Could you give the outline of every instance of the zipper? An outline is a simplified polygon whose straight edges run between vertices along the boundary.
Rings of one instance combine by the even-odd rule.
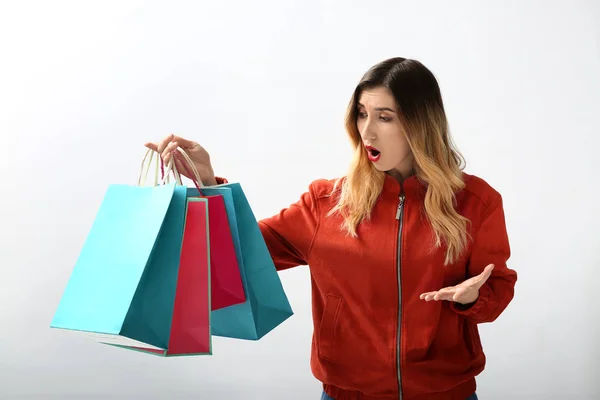
[[[397,272],[398,296],[398,315],[396,343],[397,349],[397,354],[396,361],[398,385],[399,396],[399,400],[402,400],[401,366],[401,331],[402,309],[402,301],[401,268],[402,264],[401,251],[403,224],[405,195],[401,194],[399,197],[399,201],[396,214],[396,218],[399,222],[399,227],[397,241],[397,266],[396,264]]]

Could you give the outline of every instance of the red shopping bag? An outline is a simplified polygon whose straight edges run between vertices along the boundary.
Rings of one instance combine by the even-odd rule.
[[[208,202],[203,199],[190,199],[188,201],[187,215],[180,259],[180,268],[178,277],[170,339],[167,355],[212,354],[211,342],[210,319],[211,304],[210,295],[210,256],[208,242]]]
[[[205,199],[208,201],[209,227],[211,286],[211,310],[215,310],[246,302],[246,295],[244,289],[235,248],[232,236],[224,199],[221,195],[209,196],[202,195],[201,182],[200,177],[193,163],[185,151],[179,149],[172,153],[179,166],[172,173],[177,174],[178,169],[183,169],[196,179],[191,179],[196,187],[188,190],[189,198]],[[180,175],[175,177],[180,181]]]
[[[211,309],[216,310],[237,304],[244,303],[246,299],[240,272],[225,205],[223,197],[219,196],[209,196],[191,197],[194,198],[202,198],[208,200],[211,275]]]

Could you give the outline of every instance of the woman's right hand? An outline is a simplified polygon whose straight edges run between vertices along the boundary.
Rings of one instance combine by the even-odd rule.
[[[186,152],[194,164],[202,180],[202,184],[208,186],[217,185],[210,159],[210,155],[201,145],[195,142],[170,134],[157,143],[149,142],[145,144],[146,147],[160,154],[160,155],[166,165],[172,156],[172,153],[179,147]],[[177,157],[175,160],[178,171],[183,175],[193,180],[195,179],[191,172],[191,168],[184,168],[181,164]]]

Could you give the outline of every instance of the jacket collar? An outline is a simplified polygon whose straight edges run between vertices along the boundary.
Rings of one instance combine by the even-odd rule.
[[[416,196],[420,197],[424,195],[426,190],[426,183],[421,180],[415,175],[405,179],[402,185],[393,177],[386,173],[385,178],[383,189],[383,193],[387,195],[392,195],[396,197],[403,193],[407,197],[412,197]]]

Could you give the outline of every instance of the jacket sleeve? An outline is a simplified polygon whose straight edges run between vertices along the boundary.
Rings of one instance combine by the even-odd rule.
[[[514,297],[514,289],[517,279],[517,273],[507,267],[507,262],[510,256],[510,248],[505,221],[505,216],[501,197],[499,197],[494,206],[491,207],[475,236],[468,262],[468,278],[479,275],[489,263],[495,265],[491,275],[479,290],[479,297],[474,303],[467,305],[451,302],[452,309],[468,318],[475,323],[493,322],[503,312]]]
[[[302,194],[298,201],[283,209],[276,215],[257,221],[268,249],[278,271],[284,270],[297,266],[308,264],[308,258],[319,223],[319,212],[313,183],[306,192]],[[227,183],[226,179],[217,176],[217,184]]]

